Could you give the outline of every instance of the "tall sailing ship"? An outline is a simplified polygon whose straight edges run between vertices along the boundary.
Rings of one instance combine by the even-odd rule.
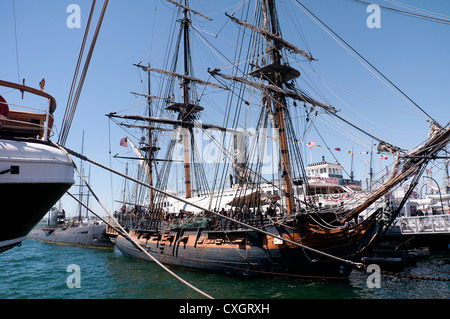
[[[137,146],[133,144],[144,178],[143,184],[149,189],[148,201],[129,200],[116,215],[118,222],[128,233],[119,232],[116,227],[109,227],[108,232],[122,253],[137,259],[160,262],[167,265],[232,274],[265,275],[286,275],[337,278],[347,277],[353,268],[359,266],[358,257],[371,247],[385,228],[389,226],[404,203],[400,203],[396,211],[389,211],[384,203],[384,196],[407,179],[412,178],[411,187],[404,193],[407,199],[429,161],[447,145],[450,139],[450,130],[432,121],[428,138],[423,144],[408,152],[378,139],[378,152],[394,154],[395,161],[389,177],[361,196],[360,184],[349,182],[355,189],[355,196],[342,196],[350,191],[338,183],[327,185],[317,176],[308,176],[300,146],[301,140],[291,116],[292,108],[302,104],[307,119],[315,113],[327,114],[356,127],[341,117],[333,106],[317,101],[298,86],[296,79],[300,77],[300,72],[289,64],[288,58],[290,54],[300,55],[309,62],[314,61],[313,56],[282,38],[275,0],[257,0],[254,24],[227,14],[230,22],[239,26],[250,39],[248,54],[233,65],[231,74],[213,67],[208,69],[211,78],[204,80],[194,77],[190,39],[193,15],[209,18],[190,8],[187,0],[177,2],[169,0],[178,12],[179,29],[172,47],[176,50],[167,70],[138,64],[137,67],[151,74],[157,74],[168,88],[159,90],[159,97],[151,94],[150,79],[148,94],[143,95],[147,100],[149,112],[145,115],[120,115],[110,112],[109,117],[115,121],[130,121],[125,126],[143,129],[145,135]],[[197,86],[211,87],[228,93],[226,114],[222,125],[204,123],[201,116],[204,109],[199,103],[203,96]],[[195,136],[198,131],[209,137],[220,151],[212,179],[206,176],[204,165],[198,154]],[[183,164],[184,195],[169,189],[169,177],[177,160]],[[258,111],[250,116],[257,122],[253,131],[238,124],[245,107],[252,104]],[[263,169],[267,139],[274,140],[271,156],[273,172],[269,175]],[[167,131],[171,132],[164,158],[160,158],[162,134]],[[322,160],[317,166],[327,172],[339,173],[339,169]],[[179,80],[181,95],[175,93],[175,80]],[[174,157],[180,146],[182,156]],[[258,94],[256,102],[249,101]],[[322,188],[322,201],[316,195],[321,193]],[[234,120],[230,110],[235,112]]]
[[[74,183],[73,174],[74,167],[67,153],[49,139],[52,135],[53,115],[56,108],[56,102],[54,98],[42,90],[45,82],[41,81],[41,90],[20,84],[0,80],[0,86],[3,92],[0,98],[0,189],[2,196],[0,238],[0,253],[20,244],[30,231]],[[20,97],[25,95],[36,97],[36,101],[29,105],[21,105]],[[44,101],[44,107],[38,107]]]

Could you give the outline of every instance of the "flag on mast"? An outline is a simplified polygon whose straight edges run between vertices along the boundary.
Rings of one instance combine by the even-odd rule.
[[[128,137],[125,137],[121,139],[120,142],[120,146],[127,147],[128,147],[127,138]]]

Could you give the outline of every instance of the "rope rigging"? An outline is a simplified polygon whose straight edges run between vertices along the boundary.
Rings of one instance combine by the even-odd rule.
[[[402,95],[414,105],[418,109],[423,113],[433,122],[439,123],[432,117],[422,108],[414,101],[404,92],[389,79],[379,70],[371,63],[365,58],[355,49],[342,38],[318,17],[302,4],[299,0],[295,0],[301,8],[305,11],[317,21],[330,32],[336,37],[348,48],[352,51],[360,58],[366,62],[372,69],[382,77]]]
[[[450,24],[450,17],[444,15],[436,14],[434,15],[438,15],[435,17],[428,15],[415,13],[397,9],[385,6],[379,6],[379,7],[385,10],[390,11],[397,14],[400,14],[431,21],[446,24]],[[357,0],[350,0],[359,3],[359,4],[370,5],[371,3],[365,1]],[[420,12],[424,11],[425,12],[430,12],[425,10],[417,9],[416,11]],[[395,4],[401,6],[400,3],[396,3],[396,1],[392,1],[394,5]],[[415,8],[413,7],[408,5],[404,5],[407,7],[410,7]],[[444,16],[446,19],[443,18]],[[443,16],[441,17],[438,16]]]
[[[81,92],[88,69],[98,36],[109,0],[104,0],[100,15],[91,42],[85,61],[83,69],[81,73],[75,93],[74,92],[83,55],[87,37],[89,31],[92,18],[96,2],[97,1],[93,0],[92,4],[82,43],[80,50],[78,59],[71,86],[62,124],[61,132],[58,140],[58,144],[65,145],[75,113]]]
[[[171,163],[170,161],[165,162],[162,169],[163,173],[157,174],[157,180],[156,187],[153,187],[152,182],[146,183],[129,177],[113,170],[93,161],[82,155],[76,153],[64,147],[65,142],[67,138],[68,131],[73,118],[74,107],[76,106],[84,79],[85,73],[89,64],[89,60],[83,69],[81,85],[76,91],[74,101],[71,105],[72,109],[68,112],[67,119],[64,123],[63,133],[60,145],[67,152],[72,155],[79,157],[83,160],[87,161],[118,175],[133,181],[137,184],[151,189],[157,192],[161,199],[161,200],[167,197],[170,197],[178,201],[199,209],[203,211],[245,227],[248,229],[282,240],[282,241],[301,248],[304,250],[306,256],[306,251],[339,261],[357,268],[364,268],[362,264],[331,255],[303,244],[302,244],[301,240],[297,241],[289,240],[281,236],[278,236],[266,231],[262,228],[254,227],[246,223],[216,212],[210,208],[206,209],[205,208],[178,197],[162,190],[163,189],[167,189],[166,185],[168,180]],[[289,115],[289,111],[285,106],[280,113],[284,113],[287,119],[286,130],[289,141],[293,141],[282,151],[290,151],[294,156],[294,165],[289,167],[282,173],[284,176],[289,175],[293,176],[297,173],[301,176],[306,176],[305,169],[298,144],[294,143],[295,137],[293,124]],[[277,92],[276,96],[279,99],[275,99],[275,94],[266,94],[266,98],[269,97],[263,105],[260,120],[262,127],[267,127],[269,116],[271,113],[273,117],[273,108],[277,109],[276,102],[281,105],[280,100],[284,102],[285,96],[280,98]],[[152,259],[155,262],[164,268],[164,266],[155,259],[146,247],[133,240],[117,221],[116,221],[119,233],[129,240],[139,249]],[[193,165],[194,169],[195,181],[199,190],[204,187],[208,187],[206,180],[206,178],[202,179],[204,175],[203,166]],[[344,229],[344,226],[340,225],[332,225],[323,220],[320,215],[317,213],[311,217],[318,226],[328,229]],[[195,150],[194,138],[192,128],[190,128],[190,147],[192,151],[190,155],[190,159],[192,163],[199,163]],[[192,68],[192,61],[190,57],[190,48],[186,46],[186,41],[184,49],[188,52],[184,59],[189,61],[186,66],[186,60],[185,63],[185,73],[188,75],[193,75]],[[196,118],[195,113],[191,115],[192,111],[184,113],[179,112],[178,120],[189,121],[193,123]],[[260,182],[262,179],[261,172],[263,161],[257,161],[257,164],[251,167],[258,175]],[[176,139],[170,140],[170,146],[167,150],[167,159],[172,157],[175,145],[176,145]],[[167,91],[164,96],[174,97],[173,88],[175,81],[175,76],[170,77],[172,91]],[[243,195],[248,189],[250,183],[245,183],[246,187],[241,187],[236,190],[236,195]],[[233,122],[233,127],[237,127],[238,123],[237,122],[242,108],[236,108],[235,115]],[[173,56],[171,68],[173,73],[176,71],[176,67],[178,60],[178,56],[177,54]],[[193,81],[184,79],[186,80],[184,89],[188,90],[195,87]],[[179,52],[182,35],[181,29],[176,42],[176,51]],[[308,95],[301,91],[297,92],[304,97],[304,101],[311,103]],[[229,165],[223,165],[222,177],[223,177],[226,171],[225,166],[227,169],[231,166]],[[227,114],[231,115],[231,103],[227,105]],[[245,167],[247,177],[250,176],[250,166]],[[191,101],[188,99],[184,101],[185,108],[187,109],[187,105]],[[188,135],[186,133],[183,137],[183,142],[185,142]],[[150,148],[152,147],[152,141],[149,139],[148,143]],[[258,136],[258,139],[262,138],[265,146],[264,136]],[[239,102],[242,106],[242,102],[247,103],[241,98]],[[228,123],[229,120],[228,115],[224,121]],[[225,178],[222,178],[222,185],[223,186],[225,182]],[[284,192],[290,196],[291,195],[289,190]],[[199,292],[209,298],[209,296],[200,291]],[[259,143],[255,143],[252,147],[256,147]],[[194,187],[194,179],[191,183],[190,179],[189,181]],[[103,209],[113,218],[106,210],[102,205]],[[185,169],[188,164],[185,160]],[[79,66],[78,64],[76,73],[77,75]],[[240,90],[243,90],[244,85],[242,85]],[[202,170],[203,175],[198,175]],[[276,25],[274,29],[278,29],[278,25]],[[237,74],[238,69],[237,66],[235,69]],[[190,285],[179,278],[183,282],[190,286]],[[374,138],[381,142],[382,141],[372,136]],[[279,111],[282,107],[277,107]],[[187,131],[187,126],[183,127]],[[71,95],[74,93],[71,89]],[[267,93],[269,90],[263,90]],[[307,184],[307,179],[305,179],[305,183]],[[277,125],[273,125],[274,129]],[[190,194],[187,190],[186,194]],[[304,192],[304,196],[306,196],[306,192]],[[184,97],[188,96],[186,93]],[[170,272],[166,267],[165,269]],[[219,170],[218,167],[216,173]],[[95,196],[98,202],[98,198]],[[348,215],[346,219],[348,221]],[[196,287],[190,287],[194,289]],[[234,96],[230,94],[229,96]],[[195,95],[193,95],[195,100]],[[361,130],[362,132],[367,133]]]
[[[15,45],[16,61],[17,75],[18,79],[18,83],[20,83],[20,78],[19,59],[18,43],[17,30],[16,15],[15,4],[15,0],[13,0],[12,3],[13,14],[14,28]]]
[[[269,123],[269,118],[272,122],[272,128],[279,128],[278,133],[281,137],[279,144],[285,144],[280,150],[281,156],[283,160],[277,171],[279,172],[279,180],[285,179],[285,194],[286,199],[294,194],[291,182],[297,174],[304,177],[307,187],[307,182],[305,169],[298,144],[294,143],[295,139],[294,129],[285,100],[288,97],[293,97],[288,93],[293,93],[286,90],[281,93],[275,90],[270,91],[269,86],[262,86],[262,90],[264,94],[258,126],[260,128],[267,128]],[[183,91],[183,104],[179,111],[177,119],[184,133],[180,136],[179,143],[183,142],[184,154],[185,183],[186,187],[185,189],[186,197],[191,197],[191,185],[194,186],[194,179],[191,182],[190,169],[194,167],[194,174],[198,189],[208,186],[206,180],[196,173],[199,172],[204,173],[203,166],[194,165],[190,167],[190,163],[198,163],[198,159],[195,150],[194,138],[192,126],[197,116],[193,109],[189,110],[191,100],[188,93],[190,89],[195,89],[195,80],[187,77],[193,75],[192,68],[192,61],[190,55],[190,49],[188,39],[189,35],[185,28],[188,20],[185,10],[182,23],[185,25],[181,27],[176,43],[176,53],[173,57],[171,67],[172,73],[175,73],[178,60],[178,54],[182,37],[184,35],[184,45],[185,71],[182,83]],[[107,167],[91,160],[86,157],[64,147],[64,142],[60,147],[70,154],[78,157],[100,167],[134,182],[138,185],[150,188],[151,191],[156,191],[162,199],[169,197],[192,207],[199,209],[204,212],[245,227],[247,229],[278,239],[302,249],[307,257],[306,252],[310,252],[351,266],[357,268],[364,268],[364,265],[350,260],[329,254],[302,243],[303,240],[308,241],[308,236],[301,237],[296,241],[287,239],[281,235],[279,236],[266,231],[263,227],[259,228],[226,215],[217,212],[209,207],[208,209],[165,191],[168,179],[171,162],[167,160],[163,173],[163,179],[161,179],[161,174],[157,174],[157,182],[154,188],[152,178],[150,175],[151,182],[148,183],[131,178],[126,174],[122,174]],[[346,216],[340,220],[336,220],[337,224],[333,225],[333,221],[329,223],[319,215],[317,207],[311,205],[314,210],[309,218],[315,221],[315,223],[308,223],[306,227],[310,227],[314,235],[329,234],[328,230],[336,230],[335,234],[337,238],[349,238],[350,230],[348,233],[344,231],[340,232],[337,231],[346,228],[345,222],[349,222],[350,218],[356,218],[360,212],[366,208],[361,204],[354,210],[343,209],[339,212],[339,209],[335,209],[336,213],[341,212]],[[261,190],[262,171],[263,161],[257,161],[256,164],[249,165],[244,168],[246,179],[251,180],[251,176],[250,169],[254,170],[258,176],[257,189]],[[297,90],[297,95],[301,97],[304,102],[310,104],[314,107],[318,106],[323,108],[331,114],[337,110],[333,108],[315,101],[302,91]],[[156,259],[149,252],[149,247],[134,241],[116,221],[117,225],[120,229],[119,233],[132,242],[138,248],[149,256],[156,263]],[[305,214],[307,209],[299,211],[296,207],[294,211],[291,204],[295,201],[290,199],[286,203],[286,208],[282,207],[285,211],[296,213],[289,218],[308,218]],[[264,147],[258,151],[262,155],[265,145],[264,135],[259,135],[252,146],[251,144],[250,149],[257,149],[261,142]],[[282,89],[281,72],[277,75],[281,78],[276,80],[276,74],[272,79],[268,79],[272,86],[277,85],[280,90]],[[238,121],[242,110],[241,106],[235,109],[235,116],[232,125],[235,129],[238,125]],[[170,146],[167,150],[167,159],[171,158],[177,141],[176,139],[171,139]],[[246,181],[244,187],[237,188],[236,195],[244,195],[252,184]],[[369,205],[373,203],[381,197],[384,193],[385,189],[381,191],[372,193],[373,200]],[[231,103],[227,105],[227,115],[224,119],[225,124],[231,121],[229,115],[231,115]],[[381,142],[383,142],[360,129],[338,116],[338,118],[360,130],[362,132]],[[289,158],[285,160],[289,151],[293,157],[293,165],[289,165]],[[223,165],[222,178],[231,165]],[[169,81],[171,81],[170,86],[173,88],[175,76],[171,76]],[[167,91],[165,96],[174,96],[173,91]],[[375,214],[367,219],[373,222],[377,215]],[[188,144],[190,144],[191,154],[187,155]],[[410,176],[414,172],[408,171],[403,173]],[[149,137],[148,145],[151,149],[152,143]],[[246,101],[239,99],[240,106]],[[240,90],[243,90],[245,82],[241,84]],[[284,125],[283,115],[288,119]],[[215,173],[219,173],[219,169],[217,164]],[[224,186],[225,180],[223,177],[221,186]],[[306,204],[306,191],[304,191],[304,199]],[[274,29],[278,30],[279,26],[276,23]],[[417,167],[424,161],[418,162]],[[190,95],[195,99],[196,95]],[[190,139],[187,132],[190,131]],[[411,160],[409,164],[415,164]],[[319,259],[309,260],[313,262]],[[234,70],[238,71],[237,65]],[[288,221],[287,216],[284,222]],[[247,161],[250,157],[251,156],[247,156]],[[150,107],[150,98],[149,100],[149,109]],[[148,119],[152,116],[150,113]],[[221,187],[223,193],[224,187]],[[322,246],[313,246],[317,248]],[[234,97],[231,93],[229,96]],[[200,185],[204,182],[204,186]],[[274,64],[279,66],[281,64]],[[286,85],[290,89],[292,88]],[[225,142],[225,136],[223,138]]]

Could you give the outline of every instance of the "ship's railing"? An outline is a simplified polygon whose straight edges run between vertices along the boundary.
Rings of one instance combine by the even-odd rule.
[[[130,229],[146,231],[158,231],[163,229],[168,226],[163,220],[156,218],[149,218],[142,216],[128,216],[124,214],[116,214],[116,218],[122,227],[126,229]]]
[[[56,101],[52,96],[42,91],[23,85],[0,80],[0,87],[4,87],[13,89],[5,92],[0,91],[0,102],[0,134],[15,137],[27,137],[38,138],[47,141],[53,134],[52,128],[54,120],[53,113],[56,108]],[[25,92],[41,97],[47,100],[45,107],[41,108],[32,107],[24,105],[12,103],[3,97],[8,97],[11,91],[17,91],[22,94],[22,99]]]
[[[444,214],[440,215],[433,215],[421,216],[405,217],[397,218],[394,222],[391,228],[400,229],[401,234],[418,234],[441,233],[446,233],[450,232],[450,214]]]
[[[37,137],[43,140],[48,140],[49,137],[53,136],[53,132],[51,128],[47,123],[53,123],[53,117],[51,114],[47,114],[47,112],[30,112],[26,111],[10,110],[7,118],[5,121],[5,123],[1,129],[4,132],[9,133],[8,135],[24,136],[29,137]]]
[[[184,217],[177,217],[177,214],[170,214],[164,219],[144,215],[123,213],[116,213],[115,216],[121,226],[126,229],[138,230],[143,232],[162,231],[175,228],[201,228],[213,230],[234,230],[241,229],[242,225],[224,218],[218,218],[215,216],[211,216],[207,217],[202,215],[198,216]],[[259,215],[243,215],[230,216],[240,222],[248,224],[254,227],[261,227],[267,225],[272,224],[277,217],[270,218]]]

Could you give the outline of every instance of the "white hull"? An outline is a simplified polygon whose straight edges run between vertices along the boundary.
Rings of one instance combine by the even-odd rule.
[[[64,151],[55,147],[51,146],[47,143],[38,141],[28,141],[0,139],[0,172],[7,170],[14,166],[18,167],[19,171],[17,175],[13,172],[8,172],[0,175],[0,184],[21,183],[74,183],[73,174],[73,166],[71,161]]]
[[[49,143],[35,140],[4,139],[0,138],[0,191],[4,200],[0,208],[2,223],[0,227],[0,252],[15,246],[25,239],[27,234],[74,183],[72,162],[65,152]]]

